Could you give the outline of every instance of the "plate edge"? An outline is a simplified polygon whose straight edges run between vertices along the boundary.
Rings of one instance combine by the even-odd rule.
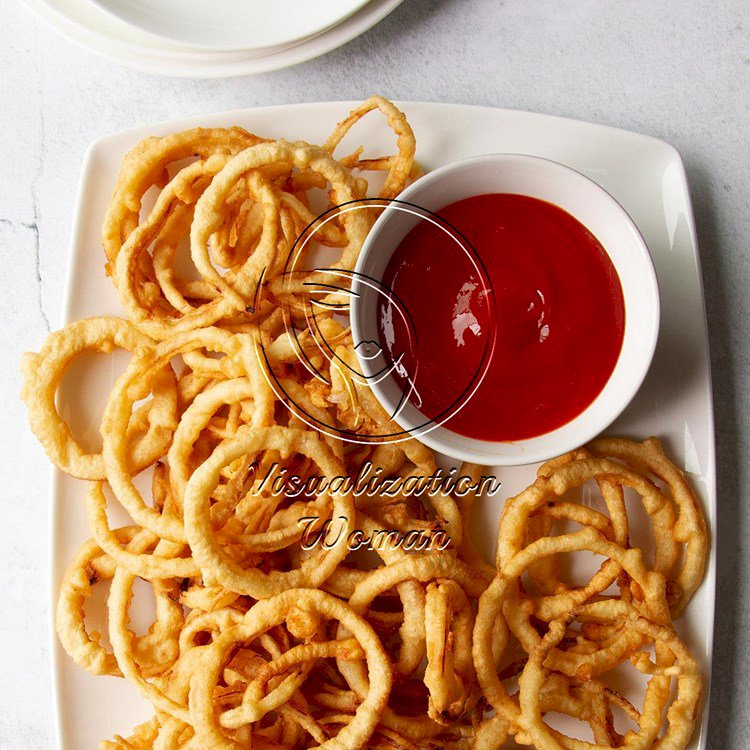
[[[670,155],[678,160],[681,171],[681,176],[686,187],[687,183],[683,161],[677,148],[664,139],[613,125],[599,123],[548,113],[486,105],[437,101],[403,100],[394,100],[394,104],[401,109],[416,106],[454,109],[458,108],[498,112],[514,116],[521,116],[546,119],[550,122],[558,122],[593,127],[600,130],[636,138],[667,150]],[[275,104],[190,114],[184,117],[153,121],[143,125],[137,125],[107,134],[94,140],[90,147],[96,146],[127,137],[141,137],[142,131],[152,128],[159,129],[175,126],[198,117],[237,118],[252,112],[312,108],[324,106],[340,106],[350,110],[361,104],[362,100],[328,100],[316,102],[294,102],[283,104]],[[692,206],[688,190],[687,195],[690,208],[691,228],[695,239]]]
[[[60,569],[66,567],[59,564],[60,549],[58,528],[62,503],[60,499],[62,471],[52,465],[50,487],[52,495],[50,506],[50,570],[48,575],[50,602],[50,635],[51,643],[50,654],[53,688],[53,715],[55,723],[56,747],[60,750],[67,750],[62,727],[63,706],[62,689],[62,671],[60,667],[63,651],[56,632],[56,611],[59,583],[58,576]],[[78,188],[74,205],[74,215],[68,251],[68,263],[60,319],[61,325],[67,325],[71,320],[75,279],[73,270],[78,264],[82,246],[81,235],[83,230],[84,200],[91,179],[93,163],[96,159],[103,139],[98,139],[90,144],[84,153],[79,172]]]

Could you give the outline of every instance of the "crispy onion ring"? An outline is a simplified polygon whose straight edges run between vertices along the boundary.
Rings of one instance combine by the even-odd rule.
[[[87,453],[72,434],[69,426],[59,414],[55,405],[55,394],[66,370],[75,358],[86,352],[110,353],[117,347],[133,352],[152,345],[152,340],[141,333],[125,319],[112,318],[91,318],[75,322],[49,336],[38,353],[26,353],[22,360],[23,387],[21,396],[27,406],[31,429],[44,447],[51,461],[63,471],[79,479],[100,480],[106,476],[102,453]],[[172,371],[166,367],[154,373],[151,389],[155,397],[137,412],[128,415],[125,428],[128,444],[124,459],[130,471],[135,473],[151,464],[165,453],[177,420],[175,383]]]
[[[223,442],[195,472],[186,486],[184,497],[185,531],[195,559],[206,577],[233,591],[260,599],[273,596],[290,587],[318,587],[329,577],[348,552],[346,543],[338,543],[318,551],[298,568],[286,572],[272,571],[267,574],[256,568],[244,569],[225,553],[215,538],[211,525],[209,495],[218,482],[221,469],[242,455],[254,455],[262,451],[277,451],[284,457],[294,452],[310,458],[321,470],[322,475],[331,477],[342,476],[343,468],[326,443],[314,433],[282,427],[251,428],[246,426],[240,428],[232,439]],[[331,491],[331,516],[339,526],[334,533],[345,539],[352,530],[354,523],[354,499],[350,491]]]
[[[213,691],[230,650],[238,644],[250,642],[269,629],[283,622],[297,610],[308,611],[324,617],[336,619],[356,640],[365,656],[369,677],[369,688],[352,719],[337,735],[319,746],[325,750],[343,750],[364,745],[377,723],[379,714],[387,699],[391,684],[391,672],[387,655],[372,628],[346,604],[324,592],[306,589],[290,589],[271,598],[257,603],[236,626],[221,634],[207,649],[201,660],[201,669],[195,673],[191,681],[190,698],[191,721],[201,742],[217,750],[238,750],[242,747],[223,732],[215,713]]]
[[[116,186],[103,223],[102,232],[102,241],[109,265],[114,262],[124,242],[137,226],[143,198],[149,188],[164,180],[164,175],[171,164],[193,157],[206,158],[214,154],[234,154],[263,140],[241,128],[197,128],[161,137],[147,138],[135,146],[123,159]]]
[[[92,587],[101,581],[111,580],[117,571],[116,562],[99,547],[93,538],[81,546],[66,570],[61,584],[56,611],[56,628],[63,646],[69,655],[77,664],[93,674],[122,676],[114,655],[106,650],[100,643],[100,634],[87,632],[85,623],[84,602],[92,595]],[[174,602],[167,587],[158,584],[154,590],[156,605],[156,621],[150,633],[134,639],[132,647],[136,668],[149,675],[159,674],[167,669],[176,656],[177,637],[182,620],[182,608]],[[126,527],[117,531],[117,536],[123,544],[141,546],[147,541],[136,527]]]
[[[416,144],[414,134],[404,114],[392,103],[381,96],[373,96],[351,111],[350,115],[338,124],[323,147],[332,154],[354,124],[371,111],[378,109],[386,118],[388,124],[397,136],[398,155],[384,159],[347,161],[348,166],[363,169],[374,168],[378,169],[387,168],[388,172],[385,182],[379,193],[379,198],[390,199],[394,198],[403,190],[412,174]]]
[[[118,500],[130,514],[135,522],[162,538],[177,542],[185,542],[183,522],[175,513],[161,513],[147,506],[135,485],[127,465],[127,420],[134,404],[148,387],[148,381],[178,354],[200,348],[223,353],[227,361],[221,360],[223,368],[230,372],[248,373],[257,369],[257,360],[252,339],[242,334],[234,335],[217,328],[207,328],[177,336],[153,348],[141,351],[114,386],[104,411],[102,424],[103,452],[108,482]],[[265,395],[261,389],[257,394],[256,409],[272,410],[272,402],[269,388]]]
[[[702,691],[702,681],[695,661],[672,628],[655,623],[643,617],[635,617],[630,623],[630,627],[667,649],[677,661],[677,665],[670,668],[670,674],[676,675],[677,689],[676,698],[667,711],[667,731],[657,742],[659,748],[685,748],[692,732],[692,719],[696,714]],[[532,652],[519,680],[519,703],[521,707],[519,722],[539,750],[559,750],[565,746],[574,750],[603,750],[611,745],[596,744],[567,738],[564,746],[557,740],[543,721],[538,697],[545,678],[543,664],[550,650],[557,645],[565,633],[565,621],[557,620],[550,624],[548,632]],[[661,729],[664,706],[669,697],[669,678],[657,671],[647,685],[643,712],[640,716],[638,733],[630,732],[623,738],[622,746],[634,750],[642,750],[653,747]],[[645,671],[644,661],[650,665],[648,656],[644,654],[642,659],[635,660],[636,667]]]

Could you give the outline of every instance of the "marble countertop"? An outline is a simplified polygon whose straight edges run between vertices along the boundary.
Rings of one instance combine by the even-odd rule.
[[[392,98],[472,103],[544,112],[617,126],[662,138],[676,146],[686,163],[695,207],[707,301],[716,407],[719,491],[718,599],[709,748],[750,747],[750,705],[746,697],[746,676],[750,671],[750,551],[743,534],[750,531],[750,476],[743,459],[750,454],[750,247],[750,4],[745,0],[662,0],[408,0],[370,32],[322,58],[286,70],[254,77],[206,81],[164,78],[132,71],[97,57],[59,36],[15,0],[3,0],[0,10],[0,255],[1,348],[6,352],[0,364],[4,429],[0,450],[3,480],[0,567],[5,573],[0,639],[4,645],[0,675],[0,748],[34,750],[54,746],[50,683],[48,562],[49,472],[46,458],[27,428],[19,394],[18,360],[22,351],[39,347],[47,331],[59,326],[74,201],[82,156],[90,141],[116,130],[185,115],[266,104],[361,98],[378,91]]]

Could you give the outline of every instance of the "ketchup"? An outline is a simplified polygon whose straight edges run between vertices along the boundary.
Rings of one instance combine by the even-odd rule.
[[[482,263],[478,264],[444,231],[425,219],[416,225],[397,247],[384,273],[383,284],[408,311],[414,330],[393,326],[392,301],[384,297],[378,308],[381,347],[403,365],[398,371],[412,373],[415,389],[409,398],[427,418],[441,421],[450,413],[443,426],[463,435],[483,440],[510,441],[538,436],[562,426],[584,411],[603,389],[613,371],[622,348],[626,311],[619,277],[603,246],[579,221],[559,207],[538,199],[512,194],[486,194],[468,198],[441,208],[437,214],[468,241]]]

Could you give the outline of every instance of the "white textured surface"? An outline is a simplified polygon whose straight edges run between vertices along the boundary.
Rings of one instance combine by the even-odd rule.
[[[3,647],[0,675],[0,749],[48,749],[53,743],[48,652],[48,472],[45,455],[29,434],[19,400],[18,358],[22,350],[39,347],[48,326],[58,326],[75,190],[81,158],[89,141],[117,129],[188,114],[272,103],[359,98],[377,90],[393,98],[467,102],[548,112],[637,130],[668,140],[684,154],[693,192],[707,294],[717,412],[720,523],[717,630],[709,748],[738,748],[750,746],[750,720],[745,683],[750,664],[750,647],[745,636],[750,623],[750,561],[744,537],[750,524],[750,474],[741,463],[750,451],[750,425],[747,396],[750,391],[750,259],[747,254],[750,225],[750,7],[745,0],[726,0],[711,4],[693,0],[410,0],[362,38],[316,61],[261,77],[219,81],[172,80],[131,72],[76,48],[36,20],[15,0],[2,0],[0,7],[0,220],[1,340],[0,385],[5,393],[0,463],[3,478],[0,565],[5,574],[0,637]]]

